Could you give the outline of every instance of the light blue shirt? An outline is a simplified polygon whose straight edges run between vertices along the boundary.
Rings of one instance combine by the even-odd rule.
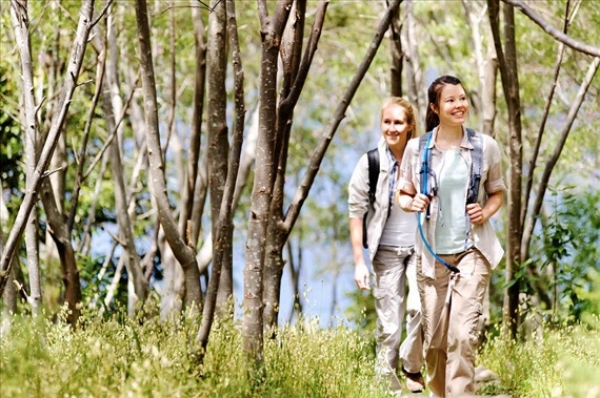
[[[435,237],[436,246],[434,251],[438,254],[453,254],[463,252],[467,247],[467,228],[465,187],[469,178],[470,172],[465,161],[460,154],[460,149],[442,151],[442,165],[439,180],[439,188],[438,195],[440,202],[440,219],[436,226]]]

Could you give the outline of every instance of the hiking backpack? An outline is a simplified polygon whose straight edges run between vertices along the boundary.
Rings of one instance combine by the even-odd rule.
[[[481,134],[469,128],[466,129],[469,141],[473,145],[472,158],[469,187],[466,202],[466,204],[476,203],[478,196],[479,189],[482,171],[483,144],[482,143],[483,139]],[[425,169],[429,169],[429,164],[430,156],[428,147],[424,152],[425,147],[432,140],[432,130],[419,138],[419,156],[422,160]],[[434,191],[434,195],[438,194]],[[420,172],[423,173],[423,168]],[[429,195],[429,193],[424,194]]]

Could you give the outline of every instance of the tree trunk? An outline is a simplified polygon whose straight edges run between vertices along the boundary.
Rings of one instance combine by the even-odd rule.
[[[196,312],[201,304],[201,299],[198,268],[193,247],[189,247],[179,234],[178,227],[171,210],[167,193],[158,124],[158,115],[156,95],[156,88],[149,29],[147,5],[145,0],[136,0],[135,5],[142,75],[142,83],[144,102],[146,139],[149,161],[148,169],[149,185],[158,207],[158,218],[165,234],[165,238],[184,271],[185,277],[185,288],[184,305]]]
[[[219,286],[222,280],[221,275],[224,259],[231,251],[232,222],[233,202],[240,162],[244,131],[245,110],[243,85],[244,81],[240,52],[237,23],[235,13],[234,0],[228,0],[226,4],[227,24],[231,45],[234,76],[235,106],[235,122],[233,130],[233,141],[228,160],[228,174],[225,182],[223,195],[218,219],[214,245],[214,257],[213,266],[206,297],[206,304],[204,308],[201,325],[197,337],[201,349],[200,356],[202,362],[205,353],[216,307],[219,303],[218,298]]]
[[[144,276],[137,251],[133,231],[133,223],[128,214],[129,202],[129,196],[126,190],[123,173],[123,166],[121,160],[121,155],[120,142],[117,134],[110,144],[109,148],[110,160],[114,183],[115,204],[117,220],[119,227],[119,234],[123,249],[122,255],[125,257],[125,265],[128,276],[128,314],[133,315],[138,308],[138,302],[143,305],[145,301],[148,291],[148,284]],[[110,71],[111,67],[116,67],[116,64],[109,67],[103,102],[104,115],[109,131],[115,130],[115,123],[113,107],[109,94],[110,86],[114,83],[116,68]]]
[[[17,308],[17,295],[16,288],[14,284],[14,276],[18,266],[13,266],[10,274],[7,283],[3,296],[0,297],[3,304],[0,316],[0,335],[5,335],[8,331],[10,327],[12,314],[16,314]],[[0,252],[4,251],[4,235],[1,226],[8,224],[8,211],[4,203],[3,196],[0,194]],[[2,186],[2,182],[0,178],[0,186]],[[13,261],[17,261],[16,257]]]
[[[250,368],[258,378],[262,379],[263,349],[263,269],[268,226],[277,162],[276,146],[277,136],[277,78],[279,47],[292,0],[278,1],[275,13],[271,18],[267,14],[266,2],[262,0],[259,3],[259,16],[261,24],[262,47],[259,95],[260,106],[259,115],[259,130],[253,188],[246,246],[246,261],[244,271],[244,286],[243,347],[250,364]]]
[[[419,40],[415,37],[416,33],[416,22],[414,14],[414,0],[407,0],[403,9],[405,17],[405,25],[401,32],[402,47],[403,51],[404,68],[406,71],[406,94],[409,101],[417,110],[419,115],[424,118],[427,107],[427,100],[424,94],[426,91],[420,88],[424,86],[422,79],[422,74],[420,66],[420,59],[418,49],[418,44]]]
[[[227,155],[229,151],[228,132],[226,117],[226,91],[225,87],[227,52],[226,6],[224,1],[212,0],[211,5],[212,11],[209,16],[207,51],[208,100],[207,104],[208,144],[208,163],[209,191],[211,207],[212,235],[216,238],[219,227],[218,223],[224,188],[223,183],[227,178]],[[233,312],[232,247],[232,230],[228,228],[223,237],[222,246],[218,248],[223,251],[219,287],[217,301],[217,311],[224,316],[231,316]],[[217,250],[217,240],[213,238],[213,253]]]
[[[81,67],[90,31],[93,26],[93,17],[94,0],[83,0],[76,35],[66,71],[62,94],[58,102],[58,117],[54,118],[48,136],[45,141],[35,170],[27,184],[28,188],[16,218],[15,222],[6,242],[6,246],[0,257],[0,296],[2,295],[11,268],[13,256],[28,219],[35,205],[37,194],[45,176],[45,172],[62,132],[62,128],[74,91],[77,86],[77,81]],[[69,258],[69,253],[62,252],[61,260]],[[68,269],[77,264],[62,264]],[[19,3],[13,0],[14,7],[20,7]],[[72,292],[71,298],[75,299],[77,294]],[[29,20],[20,19],[19,23],[24,23]],[[70,240],[63,244],[70,246]],[[73,285],[68,288],[77,289]],[[69,250],[68,246],[62,249]]]
[[[267,242],[263,284],[263,303],[264,307],[263,320],[266,334],[272,328],[276,327],[280,303],[280,287],[284,264],[282,256],[283,249],[287,236],[281,229],[281,222],[283,218],[284,187],[288,150],[288,146],[295,103],[288,100],[293,85],[298,78],[301,57],[306,8],[306,1],[300,1],[292,9],[283,33],[282,47],[280,52],[283,66],[283,80],[280,91],[282,100],[277,113],[278,119],[276,123],[277,135],[275,149],[278,165],[276,170],[267,236]],[[322,3],[316,18],[313,33],[321,31],[324,14],[327,3]]]
[[[76,325],[80,314],[80,305],[82,296],[81,291],[81,286],[77,264],[75,257],[75,252],[71,243],[71,236],[64,219],[63,215],[58,209],[50,181],[46,179],[42,185],[41,190],[41,197],[43,204],[52,238],[57,247],[62,267],[63,275],[63,280],[65,287],[65,301],[68,307],[67,322],[72,325]]]
[[[391,96],[402,97],[403,93],[402,77],[404,58],[401,36],[403,26],[400,20],[400,7],[397,13],[393,14],[390,26],[391,35],[390,36],[391,63],[390,68],[391,85],[390,94]]]
[[[36,114],[37,108],[34,95],[33,64],[31,53],[29,26],[29,19],[26,1],[12,0],[10,9],[21,60],[22,94],[23,105],[21,113],[24,136],[23,139],[25,155],[26,183],[26,190],[33,191],[35,168],[38,158],[38,152],[39,126]],[[38,313],[41,302],[41,289],[39,263],[39,258],[37,216],[36,212],[32,212],[27,219],[25,230],[25,238],[30,288],[30,304],[34,313]]]
[[[194,27],[195,63],[193,110],[191,124],[192,127],[189,145],[189,156],[185,178],[185,183],[183,191],[180,230],[190,234],[189,243],[196,249],[200,232],[201,217],[195,217],[194,206],[196,187],[200,172],[199,164],[201,143],[201,133],[206,75],[206,46],[204,34],[204,26],[201,14],[197,6],[197,0],[189,0],[192,6],[192,16]],[[204,206],[204,201],[202,201],[202,209]]]
[[[287,240],[299,215],[300,211],[313,183],[327,149],[346,111],[378,50],[388,28],[393,14],[398,12],[398,8],[402,0],[396,0],[391,2],[380,22],[373,39],[366,53],[334,114],[332,123],[326,128],[321,139],[310,160],[304,176],[282,221],[277,223],[279,234],[273,234],[276,238],[276,242],[279,246],[269,246],[267,252],[271,257],[272,264],[282,266],[282,254],[283,246]],[[306,53],[310,55],[302,60],[296,82],[303,82],[311,60],[314,53],[319,35],[311,35]],[[283,101],[278,115],[281,120],[288,120],[282,117],[287,115],[282,109],[293,109],[302,86],[301,84],[295,84],[289,96]],[[280,275],[277,279],[272,275],[265,276],[270,280],[269,289],[273,289],[269,296],[277,299],[277,304],[272,307],[278,312],[278,300],[281,288],[281,269],[273,268],[275,276]],[[268,318],[272,323],[267,326],[272,328],[277,320],[277,314],[267,314]],[[260,167],[257,156],[257,170],[264,170],[267,166]],[[324,17],[325,7],[317,14]],[[254,219],[254,213],[251,213],[251,223]],[[321,33],[317,29],[313,28],[313,32]],[[258,148],[261,148],[260,135]],[[318,27],[317,22],[317,17],[314,25]],[[255,177],[255,189],[257,186],[257,182]],[[259,270],[252,270],[258,274]],[[245,273],[245,284],[247,279]],[[249,235],[249,239],[254,238]],[[260,244],[260,240],[255,243]],[[266,244],[271,245],[271,241]]]
[[[505,290],[503,314],[505,329],[512,338],[516,338],[519,321],[518,304],[520,289],[520,281],[516,279],[522,264],[520,256],[520,250],[522,229],[520,219],[521,206],[522,158],[521,123],[519,87],[514,19],[514,11],[512,7],[503,6],[503,17],[504,49],[503,51],[499,27],[499,4],[497,0],[488,0],[489,13],[502,83],[508,110],[509,146],[510,157],[509,176],[507,183],[508,191],[508,215],[506,265],[506,281],[508,286]]]

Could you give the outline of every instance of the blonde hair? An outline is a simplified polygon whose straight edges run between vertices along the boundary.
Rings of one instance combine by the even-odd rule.
[[[407,135],[407,140],[418,136],[418,129],[416,119],[416,112],[414,107],[408,101],[403,98],[399,97],[388,97],[382,104],[380,111],[380,122],[383,117],[383,110],[392,105],[396,105],[402,107],[405,112],[407,120],[407,124],[411,127],[410,131]]]

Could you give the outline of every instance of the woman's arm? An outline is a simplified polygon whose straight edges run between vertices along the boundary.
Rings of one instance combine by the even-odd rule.
[[[430,202],[429,198],[425,195],[416,193],[412,195],[404,191],[397,191],[397,201],[400,206],[404,211],[411,212],[421,212],[426,209]]]
[[[357,286],[362,290],[369,289],[369,273],[364,261],[363,248],[362,244],[363,240],[363,218],[350,218],[349,221],[351,242],[355,267],[354,279]]]
[[[491,218],[501,207],[503,203],[503,191],[498,191],[489,195],[487,200],[483,208],[477,203],[467,205],[466,209],[471,223],[476,224],[482,224]]]

